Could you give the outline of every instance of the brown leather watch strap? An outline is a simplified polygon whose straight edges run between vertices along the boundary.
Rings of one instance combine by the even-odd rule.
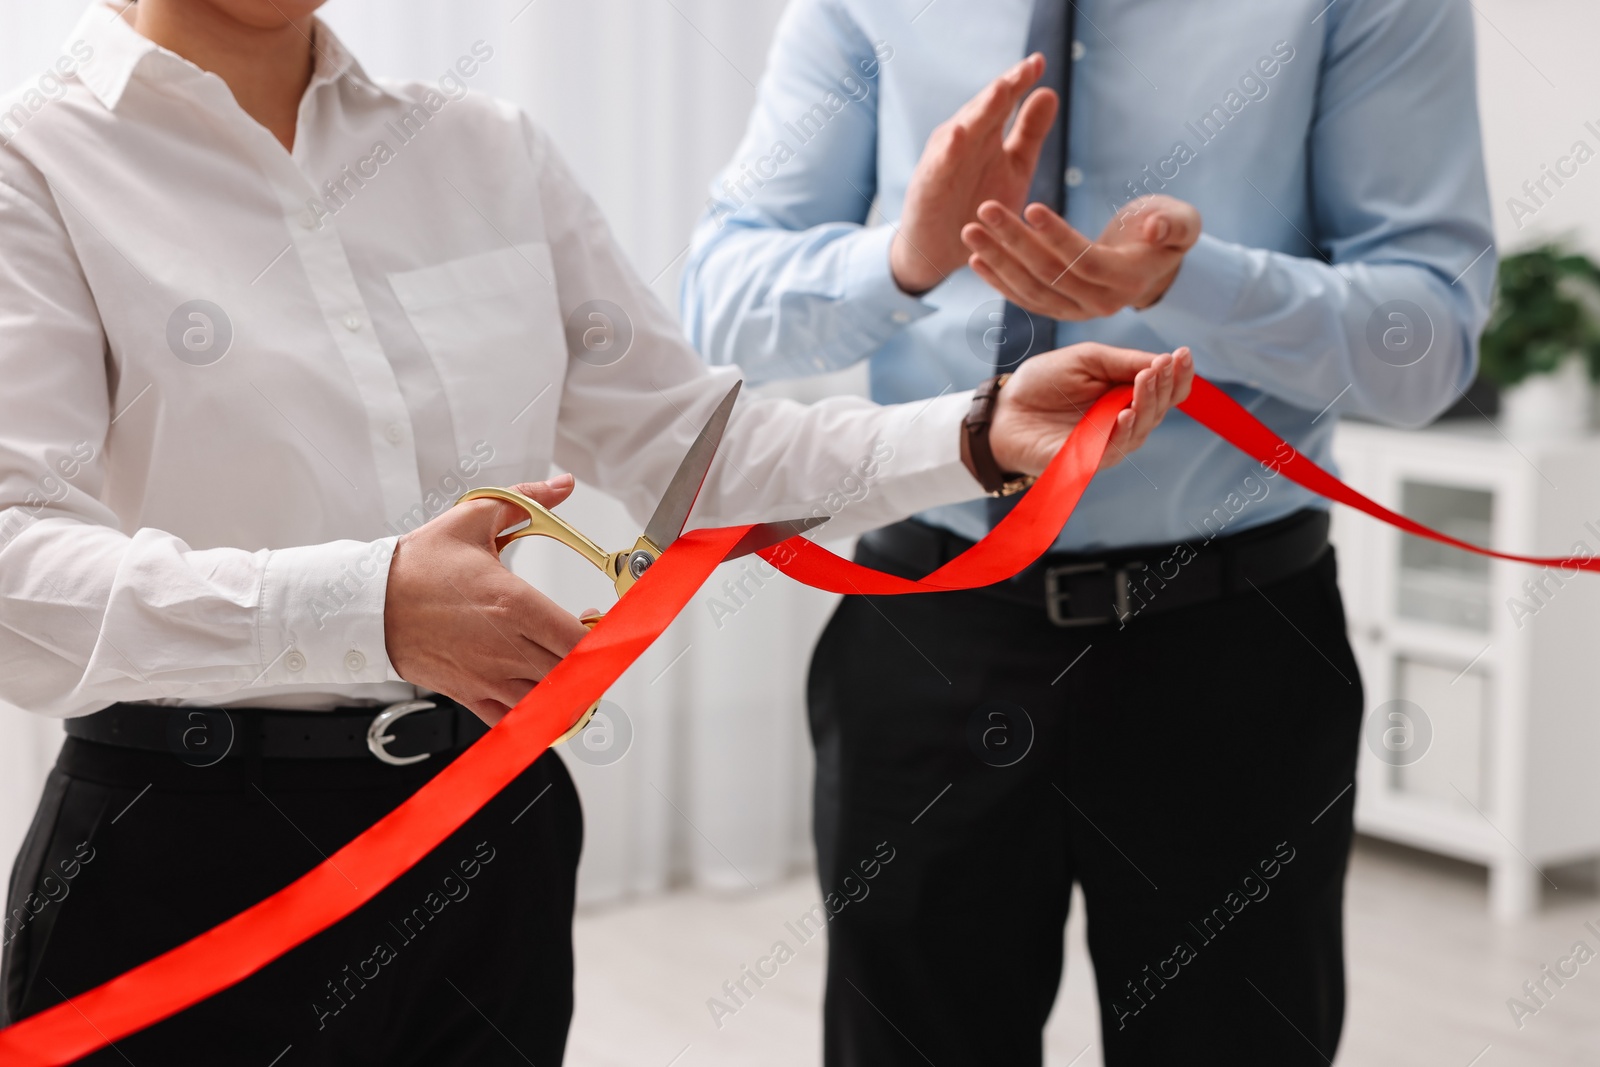
[[[971,406],[962,423],[961,456],[963,462],[986,492],[993,496],[1008,496],[1020,492],[1036,481],[1033,476],[1003,472],[993,454],[989,434],[999,393],[1011,376],[1003,374],[985,381],[975,390]]]

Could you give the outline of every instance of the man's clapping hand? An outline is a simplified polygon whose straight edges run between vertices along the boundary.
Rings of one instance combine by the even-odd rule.
[[[1032,203],[1021,214],[997,197],[977,209],[977,220],[962,227],[962,238],[971,253],[969,263],[976,273],[1012,302],[1032,312],[1057,320],[1080,321],[1109,316],[1129,306],[1140,310],[1160,300],[1175,279],[1185,256],[1201,235],[1201,218],[1194,206],[1168,196],[1150,196],[1126,204],[1107,225],[1098,241],[1091,241],[1045,205]]]
[[[1044,56],[1035,53],[1007,70],[934,131],[908,184],[902,215],[890,250],[890,265],[896,283],[907,293],[920,296],[967,263],[968,249],[962,244],[961,227],[974,218],[980,204],[991,199],[1015,211],[1024,205],[1045,137],[1054,121],[1059,101],[1056,93],[1046,88],[1028,92],[1044,71]],[[1007,134],[1007,123],[1015,110],[1016,118]]]

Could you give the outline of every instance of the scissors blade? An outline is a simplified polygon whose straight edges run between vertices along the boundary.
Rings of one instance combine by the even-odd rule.
[[[809,517],[761,524],[753,527],[737,542],[724,560],[729,560],[741,557],[781,543],[799,534],[828,522],[829,516]]]
[[[743,381],[737,381],[715,409],[686,454],[644,531],[644,536],[662,550],[670,546],[682,532],[722,438],[730,415]]]

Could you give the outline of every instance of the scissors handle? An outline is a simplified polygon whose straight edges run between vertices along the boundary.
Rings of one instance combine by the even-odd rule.
[[[471,489],[456,501],[457,505],[473,499],[494,499],[520,506],[529,516],[529,525],[512,533],[502,535],[496,539],[496,547],[501,551],[514,540],[528,536],[545,536],[563,543],[581,555],[611,580],[618,595],[624,594],[654,561],[662,555],[663,550],[647,537],[641,535],[631,549],[609,553],[583,534],[537,502],[515,491],[502,488],[487,487]]]
[[[614,579],[613,554],[606,551],[586,536],[539,503],[510,489],[486,487],[472,489],[458,499],[457,504],[476,499],[494,499],[513,504],[523,509],[528,514],[529,524],[524,528],[497,538],[497,547],[502,551],[511,541],[529,536],[542,536],[554,539],[573,549],[608,576]]]
[[[501,552],[511,542],[524,536],[545,536],[561,542],[576,551],[619,585],[619,595],[623,588],[620,579],[627,571],[627,553],[609,553],[536,501],[510,489],[488,487],[472,489],[457,500],[457,504],[476,499],[494,499],[518,505],[529,515],[529,525],[512,533],[497,537],[496,546]],[[551,744],[560,744],[579,734],[590,723],[601,702],[595,701]],[[604,617],[600,612],[580,619],[590,630]],[[631,585],[634,576],[629,574],[626,582]]]

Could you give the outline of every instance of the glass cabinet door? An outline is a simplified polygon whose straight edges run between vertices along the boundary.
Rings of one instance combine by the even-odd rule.
[[[1489,560],[1427,539],[1401,535],[1396,612],[1403,618],[1479,632],[1490,631],[1490,585]],[[1402,483],[1400,511],[1418,522],[1473,544],[1488,544],[1492,538],[1493,498],[1492,492],[1409,480]]]
[[[1486,761],[1493,715],[1489,674],[1481,668],[1468,670],[1453,665],[1404,655],[1396,656],[1394,681],[1400,700],[1394,701],[1418,721],[1406,722],[1414,747],[1393,761],[1391,786],[1404,794],[1456,806],[1468,806],[1487,811],[1495,803],[1487,787],[1489,778]]]

